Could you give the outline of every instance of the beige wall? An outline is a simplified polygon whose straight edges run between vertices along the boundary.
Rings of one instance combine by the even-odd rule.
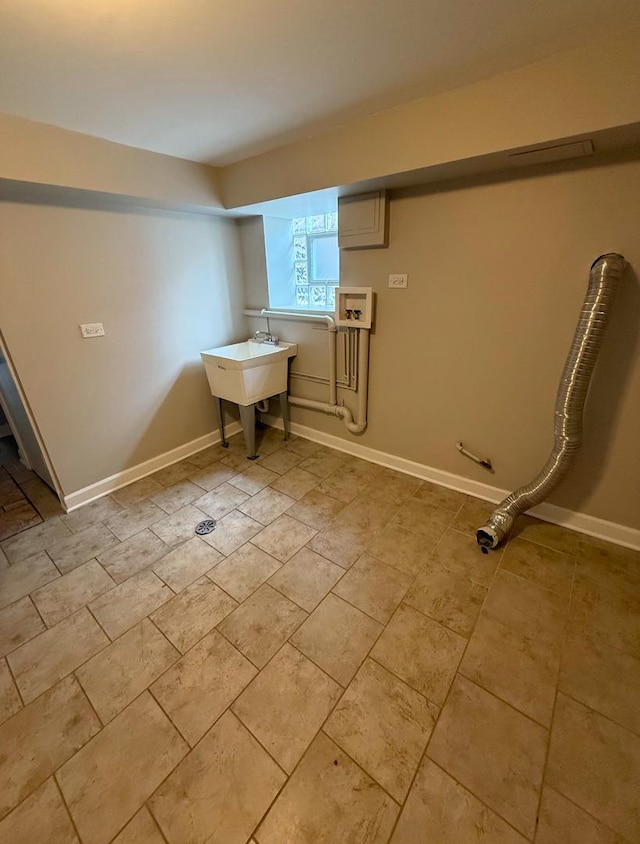
[[[587,404],[584,449],[572,474],[550,499],[561,506],[636,528],[640,527],[640,290],[636,273],[640,265],[640,162],[633,161],[508,181],[464,186],[427,193],[418,189],[394,195],[390,207],[390,248],[342,252],[341,284],[371,286],[377,291],[377,317],[372,338],[369,428],[358,440],[363,445],[509,490],[527,481],[540,469],[552,444],[553,407],[558,381],[586,288],[590,263],[603,251],[621,251],[632,265],[624,279]],[[293,420],[345,438],[353,438],[336,419],[293,408]],[[497,474],[490,475],[458,454],[454,445],[461,438],[472,451],[492,457]],[[279,324],[282,338],[314,346],[317,337],[301,326]],[[408,272],[408,290],[388,290],[387,277],[389,273]],[[322,399],[323,389],[296,381],[293,388],[299,395]]]
[[[223,168],[221,173],[224,204],[229,208],[339,185],[347,185],[384,176],[478,159],[505,151],[639,123],[640,117],[640,29],[630,30],[623,36],[605,38],[507,73],[351,122],[339,129],[289,144]]]
[[[110,205],[83,206],[0,202],[0,326],[65,495],[216,429],[212,402],[199,355],[200,350],[243,338],[247,330],[243,315],[242,271],[236,222],[222,218]],[[107,336],[97,339],[81,340],[79,323],[103,321]]]
[[[175,207],[182,206],[184,211],[197,208],[220,209],[219,169],[172,157],[137,149],[46,124],[32,121],[6,114],[0,114],[0,190],[3,181],[35,186],[34,195],[43,186],[81,190],[144,199],[155,205]]]

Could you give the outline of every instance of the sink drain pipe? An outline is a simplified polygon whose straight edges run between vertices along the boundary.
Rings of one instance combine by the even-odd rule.
[[[348,430],[352,433],[361,433],[367,428],[368,382],[370,333],[369,329],[358,328],[358,385],[357,389],[358,401],[357,419],[354,419],[352,412],[346,406],[336,404],[335,383],[335,335],[330,341],[330,350],[333,346],[333,369],[331,373],[332,383],[335,389],[330,389],[330,403],[325,403],[293,396],[289,396],[289,405],[316,410],[341,418]]]
[[[557,394],[554,416],[554,447],[544,467],[532,481],[516,490],[500,503],[487,522],[476,534],[478,544],[484,549],[497,547],[509,534],[517,517],[543,500],[567,474],[581,446],[583,410],[590,381],[602,342],[617,288],[626,264],[622,254],[608,253],[599,257],[591,266],[588,288],[570,350],[565,364]]]

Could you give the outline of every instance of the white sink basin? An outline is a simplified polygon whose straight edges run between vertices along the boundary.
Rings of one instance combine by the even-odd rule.
[[[277,346],[252,340],[207,350],[201,353],[211,391],[213,395],[244,406],[249,405],[287,390],[288,372],[288,359],[297,354],[297,345],[280,342]]]

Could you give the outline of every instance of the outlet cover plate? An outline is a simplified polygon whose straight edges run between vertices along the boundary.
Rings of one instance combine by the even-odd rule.
[[[388,279],[388,284],[389,288],[407,288],[408,284],[408,274],[389,274]]]
[[[83,338],[91,338],[103,336],[105,335],[104,327],[102,323],[92,323],[88,324],[81,324],[80,327],[81,333]]]

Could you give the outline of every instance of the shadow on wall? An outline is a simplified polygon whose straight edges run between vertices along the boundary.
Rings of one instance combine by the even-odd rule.
[[[201,436],[218,431],[218,422],[214,403],[203,366],[195,362],[185,365],[164,396],[153,413],[149,413],[149,423],[140,433],[128,456],[125,467],[133,467],[167,451],[166,435],[168,430],[174,432],[179,431],[181,435],[175,438],[179,445],[193,440],[193,433],[189,423],[189,415],[195,401],[201,406],[210,408],[207,428],[201,432]],[[239,420],[239,412],[235,405],[224,402],[225,426]]]
[[[600,354],[595,368],[584,411],[583,446],[575,465],[554,495],[554,502],[578,511],[599,483],[605,469],[615,437],[615,431],[622,409],[623,402],[640,349],[640,286],[638,276],[634,268],[628,265],[619,286]]]

